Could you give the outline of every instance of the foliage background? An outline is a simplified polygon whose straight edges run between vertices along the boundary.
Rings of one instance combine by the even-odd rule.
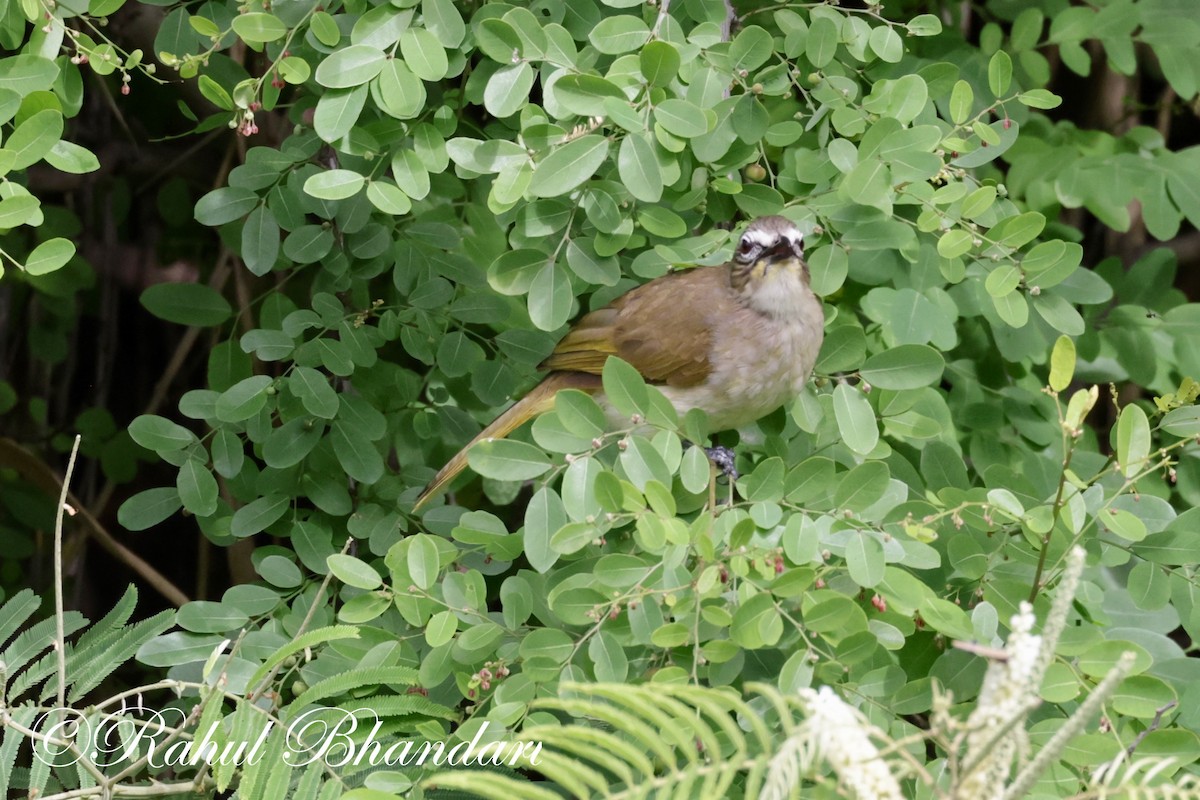
[[[200,684],[213,646],[244,629],[236,653],[219,663],[235,695],[262,684],[286,711],[355,691],[392,710],[391,732],[437,733],[549,720],[529,705],[564,681],[689,681],[712,686],[836,684],[894,737],[920,728],[938,682],[969,704],[987,661],[946,647],[951,638],[997,644],[1020,600],[1032,598],[1040,614],[1069,543],[1083,543],[1092,562],[1029,735],[1036,749],[1126,648],[1138,653],[1137,673],[1039,790],[1064,797],[1144,731],[1138,753],[1197,759],[1194,554],[1200,547],[1196,390],[1200,313],[1194,299],[1200,202],[1195,113],[1200,68],[1189,53],[1200,26],[1188,1],[764,4],[703,1],[530,3],[372,2],[8,3],[0,16],[1,219],[5,260],[0,285],[0,526],[3,587],[49,590],[56,471],[75,431],[85,436],[67,547],[70,605],[99,618],[136,582],[146,611],[179,604],[178,629],[141,645],[139,663]],[[729,510],[707,511],[708,466],[680,440],[704,438],[702,419],[675,420],[636,379],[616,368],[605,378],[627,406],[660,426],[652,437],[604,433],[589,399],[573,395],[513,441],[478,450],[451,503],[412,517],[414,495],[437,466],[535,378],[533,369],[571,318],[674,266],[724,261],[735,221],[781,211],[803,226],[816,288],[827,298],[827,340],[813,390],[736,441],[742,474]],[[277,648],[314,629],[315,657],[263,670]],[[374,670],[325,691],[305,691],[349,669]]]

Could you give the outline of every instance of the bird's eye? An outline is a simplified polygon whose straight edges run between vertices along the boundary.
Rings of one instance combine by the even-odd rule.
[[[739,244],[738,248],[738,252],[744,255],[750,253],[757,248],[753,243],[746,239],[742,239]]]

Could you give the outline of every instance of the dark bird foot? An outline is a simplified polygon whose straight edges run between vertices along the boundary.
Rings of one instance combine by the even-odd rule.
[[[704,448],[705,452],[709,459],[714,465],[725,477],[731,481],[737,480],[739,474],[735,467],[736,455],[732,449],[721,446]]]

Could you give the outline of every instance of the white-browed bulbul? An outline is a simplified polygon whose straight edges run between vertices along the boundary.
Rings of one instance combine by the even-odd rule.
[[[632,365],[648,382],[657,386],[681,414],[695,407],[705,410],[713,432],[741,427],[773,411],[800,392],[809,379],[824,337],[823,305],[810,288],[809,269],[803,257],[801,231],[789,220],[780,216],[764,216],[751,222],[739,239],[732,260],[720,266],[694,268],[664,275],[624,294],[605,307],[584,315],[570,330],[540,367],[550,371],[544,380],[491,423],[444,466],[418,497],[416,511],[467,467],[467,451],[478,441],[505,437],[526,421],[553,408],[558,390],[579,389],[594,396],[617,426],[622,421],[604,401],[600,376],[608,356],[617,356]]]

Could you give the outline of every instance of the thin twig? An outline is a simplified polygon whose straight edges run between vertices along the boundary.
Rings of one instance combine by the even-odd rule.
[[[130,568],[177,607],[189,602],[188,596],[146,561],[117,540],[87,508],[78,498],[68,491],[66,500],[76,511],[77,516],[84,522],[91,536],[116,558]],[[48,494],[60,491],[64,486],[50,468],[32,453],[13,440],[0,436],[0,466],[15,469],[22,477],[41,490]]]
[[[732,0],[723,0],[725,12],[725,17],[720,26],[720,38],[722,42],[730,41],[733,26],[738,17],[736,9],[733,7]]]
[[[69,490],[69,485],[74,468],[81,437],[77,434],[73,443],[61,489],[56,516],[54,536],[54,565],[56,633],[55,646],[57,653],[57,700],[59,709],[65,707],[66,682],[64,605],[63,600],[62,537],[64,516]]]
[[[1151,723],[1142,731],[1137,735],[1133,741],[1126,749],[1127,755],[1132,756],[1135,750],[1146,737],[1150,733],[1158,729],[1165,713],[1178,705],[1178,701],[1172,700],[1157,709]]]
[[[652,32],[652,36],[657,37],[659,34],[661,26],[666,18],[669,14],[671,0],[659,0],[659,12]]]

